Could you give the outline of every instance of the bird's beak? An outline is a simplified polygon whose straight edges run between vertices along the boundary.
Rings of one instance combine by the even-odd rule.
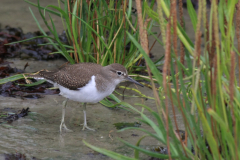
[[[143,87],[145,86],[140,83],[136,81],[128,76],[127,78],[126,76],[126,80],[127,80],[136,84],[142,87]]]

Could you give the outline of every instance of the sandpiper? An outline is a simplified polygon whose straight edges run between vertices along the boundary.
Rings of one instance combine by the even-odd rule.
[[[45,79],[49,82],[53,84],[60,89],[60,94],[67,99],[63,101],[62,112],[62,117],[60,127],[60,134],[62,131],[62,127],[67,131],[71,131],[66,126],[64,121],[65,113],[66,106],[68,99],[79,102],[83,102],[83,106],[84,120],[83,129],[95,130],[88,127],[86,119],[86,103],[96,103],[108,96],[114,91],[116,86],[121,82],[127,80],[139,85],[143,87],[143,85],[129,77],[126,68],[122,65],[115,63],[104,67],[98,64],[90,63],[78,63],[80,64],[69,65],[64,67],[57,71],[50,71],[44,70],[37,72],[38,74],[31,75],[27,76],[36,79]]]

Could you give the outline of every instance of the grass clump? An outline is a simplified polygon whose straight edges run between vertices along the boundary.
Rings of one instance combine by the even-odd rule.
[[[239,59],[240,47],[240,21],[239,17],[240,1],[230,1],[220,0],[217,4],[217,0],[213,0],[208,13],[206,0],[199,1],[197,12],[193,7],[191,1],[187,0],[187,8],[195,34],[194,44],[188,36],[183,25],[182,17],[180,17],[181,24],[177,20],[177,0],[167,1],[157,0],[157,11],[150,8],[145,0],[141,6],[141,1],[136,1],[138,13],[138,21],[139,29],[143,28],[143,32],[140,32],[140,43],[132,34],[127,32],[128,37],[137,47],[147,62],[149,75],[153,75],[159,85],[163,86],[163,91],[158,93],[152,82],[154,95],[156,102],[157,112],[146,106],[140,105],[155,117],[156,123],[147,117],[142,110],[140,111],[129,105],[129,107],[142,116],[141,122],[151,127],[154,131],[153,133],[140,128],[128,128],[133,129],[140,130],[146,134],[134,145],[122,140],[125,144],[135,150],[134,158],[124,156],[120,158],[119,155],[113,152],[97,148],[85,142],[86,145],[95,150],[116,159],[139,159],[140,152],[153,157],[165,159],[233,159],[238,160],[240,155],[239,141],[240,119],[239,113],[240,107],[239,79],[236,78],[236,66],[239,68],[240,64],[236,64],[236,59]],[[160,28],[162,35],[162,40],[165,50],[165,62],[163,68],[163,73],[160,73],[149,57],[148,45],[144,44],[147,40],[146,32],[144,26],[146,20],[142,14],[140,7],[145,8],[146,14],[157,23],[160,23]],[[147,150],[139,147],[141,141],[150,136],[167,146],[167,155]],[[185,140],[181,139],[179,134],[176,130],[179,125],[177,121],[174,106],[176,106],[180,112],[185,125]],[[170,109],[173,109],[174,117],[172,121],[168,114]],[[179,5],[180,16],[182,16],[182,5]],[[178,50],[179,40],[182,47]],[[233,43],[237,37],[237,46]],[[169,105],[168,98],[171,102]],[[174,129],[173,125],[177,126]],[[165,99],[161,97],[168,97]]]

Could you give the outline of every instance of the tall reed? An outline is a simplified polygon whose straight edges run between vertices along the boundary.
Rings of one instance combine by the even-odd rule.
[[[159,72],[154,64],[148,56],[148,50],[145,45],[141,43],[130,33],[126,33],[130,39],[139,50],[145,59],[153,75],[159,85],[163,87],[164,92],[158,92],[161,106],[156,106],[162,113],[155,112],[153,108],[138,104],[147,110],[155,118],[156,122],[152,121],[145,113],[136,109],[133,106],[127,105],[132,109],[141,115],[143,123],[150,126],[154,132],[139,128],[128,128],[122,130],[133,129],[139,130],[154,138],[158,141],[166,145],[169,155],[165,155],[144,149],[139,146],[142,140],[147,138],[147,136],[141,137],[135,146],[123,140],[122,142],[135,150],[134,158],[127,157],[122,155],[121,159],[138,159],[141,152],[150,156],[165,159],[231,159],[238,160],[240,152],[239,144],[240,140],[238,135],[240,130],[240,107],[240,95],[235,74],[236,74],[236,64],[235,59],[239,59],[239,20],[238,16],[240,3],[236,1],[213,0],[208,10],[206,0],[198,1],[198,11],[194,9],[191,0],[187,0],[187,8],[195,34],[195,44],[191,41],[186,32],[182,23],[184,19],[180,18],[181,24],[176,21],[176,1],[163,1],[157,0],[157,11],[153,10],[145,0],[142,6],[145,10],[148,17],[152,18],[155,22],[160,24],[161,38],[156,40],[164,44],[165,52],[165,62],[163,68],[163,73]],[[179,110],[185,127],[185,140],[183,141],[173,127],[173,123],[177,124],[175,119],[171,120],[168,115],[169,111],[169,100]],[[94,149],[115,159],[118,159],[119,154],[97,148],[84,141],[86,145]],[[177,41],[181,41],[185,48],[184,55],[180,46],[180,55],[178,55],[178,48]],[[234,43],[235,32],[237,36],[238,50]],[[137,1],[137,9],[141,8],[140,1]],[[182,7],[180,4],[179,11],[182,14]],[[139,27],[144,23],[144,18],[142,23],[138,23]],[[233,23],[234,17],[236,17],[236,23]],[[138,11],[138,17],[142,16]],[[167,97],[164,100],[163,96]],[[174,111],[174,118],[176,113]]]

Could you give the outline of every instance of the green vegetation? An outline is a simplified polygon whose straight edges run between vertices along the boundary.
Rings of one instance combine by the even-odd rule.
[[[191,41],[184,29],[182,18],[181,6],[179,6],[180,12],[180,23],[177,22],[176,0],[170,1],[157,0],[157,11],[152,10],[146,1],[142,4],[148,16],[152,18],[155,22],[160,23],[160,28],[162,35],[162,39],[165,49],[165,61],[162,75],[157,69],[155,65],[148,57],[148,47],[143,43],[147,41],[145,33],[141,31],[145,19],[140,19],[141,8],[140,1],[136,1],[138,13],[138,23],[140,31],[140,43],[130,32],[128,36],[137,47],[145,59],[153,76],[157,81],[164,88],[163,92],[157,92],[152,82],[158,113],[146,106],[140,105],[144,108],[156,119],[157,123],[155,123],[142,112],[129,105],[127,106],[142,116],[141,122],[148,125],[153,128],[154,134],[148,131],[140,128],[127,128],[130,129],[140,130],[147,134],[138,140],[136,145],[130,144],[122,140],[121,141],[135,150],[134,158],[130,158],[116,153],[95,147],[84,141],[86,145],[95,150],[116,159],[139,159],[140,152],[150,156],[166,159],[233,159],[238,160],[240,155],[239,139],[240,125],[240,95],[235,74],[236,66],[236,60],[239,55],[240,49],[240,3],[236,0],[230,1],[220,0],[218,4],[216,0],[212,0],[209,15],[207,13],[207,6],[205,0],[199,1],[199,7],[196,13],[190,0],[187,0],[188,11],[195,33],[195,44]],[[168,155],[164,155],[144,149],[139,146],[142,140],[150,136],[167,146],[168,150]],[[177,106],[184,120],[186,140],[179,138],[178,134],[173,127],[173,123],[178,130],[178,125],[173,105]],[[168,115],[169,109],[173,109],[175,119],[171,120]],[[177,40],[180,40],[185,49],[181,47],[179,55],[177,44]],[[163,95],[167,97],[171,100],[170,105],[167,99],[162,99]],[[234,43],[235,37],[237,40],[237,49]],[[236,18],[235,24],[233,19]],[[201,39],[202,34],[205,36]],[[200,47],[204,44],[204,48]]]
[[[130,40],[126,33],[128,31],[137,39],[139,39],[139,32],[136,32],[137,21],[136,14],[132,14],[132,1],[119,1],[116,3],[113,1],[84,1],[80,0],[68,1],[59,1],[59,6],[49,5],[45,7],[40,6],[40,3],[36,4],[26,0],[24,1],[38,8],[40,14],[46,25],[53,36],[54,37],[48,37],[39,24],[30,7],[30,11],[43,35],[49,40],[49,44],[52,44],[58,52],[52,54],[58,53],[61,54],[72,64],[82,62],[92,62],[100,64],[104,66],[113,63],[118,63],[123,64],[127,69],[135,65],[135,64],[142,56]],[[63,44],[59,39],[54,23],[51,18],[51,14],[59,16],[62,20],[68,39],[70,45]],[[51,20],[50,24],[45,18],[49,16]]]
[[[121,131],[128,129],[140,130],[146,134],[135,145],[121,140],[125,144],[135,150],[133,158],[128,157],[104,149],[98,148],[84,141],[87,146],[114,159],[139,159],[140,152],[153,157],[168,159],[231,159],[238,160],[240,156],[239,138],[240,128],[240,93],[235,72],[237,64],[235,59],[239,59],[240,47],[240,1],[236,0],[227,1],[223,0],[217,1],[213,0],[208,13],[206,0],[199,0],[199,7],[197,11],[193,8],[191,0],[187,0],[188,11],[195,34],[195,41],[191,41],[184,28],[182,5],[179,5],[179,15],[177,11],[177,0],[157,0],[157,9],[153,11],[154,0],[149,5],[148,1],[136,1],[137,15],[131,13],[132,5],[132,0],[114,1],[90,1],[74,0],[71,4],[66,0],[61,1],[64,5],[64,9],[50,5],[44,8],[38,4],[34,4],[39,10],[53,37],[48,37],[39,25],[37,20],[31,12],[44,36],[58,51],[57,53],[62,54],[70,63],[81,62],[93,62],[105,65],[116,62],[123,64],[131,71],[142,69],[134,65],[143,57],[147,64],[147,69],[151,83],[156,103],[157,112],[152,108],[139,104],[144,110],[139,111],[129,104],[122,102],[113,95],[109,96],[119,104],[127,107],[141,115],[140,123],[148,125],[153,129],[154,133],[148,131],[141,128],[125,128]],[[152,35],[156,38],[157,42],[163,45],[165,49],[163,72],[159,72],[156,63],[149,58],[149,54],[147,34]],[[60,42],[53,22],[49,25],[45,18],[46,12],[49,16],[55,14],[62,18],[70,44],[66,45]],[[139,147],[142,140],[151,137],[167,146],[168,156],[160,153],[147,150]],[[174,106],[180,111],[185,127],[185,140],[181,139],[176,131],[178,127]],[[151,32],[151,27],[156,23],[160,23],[161,39]],[[22,75],[0,80],[0,84],[12,80],[23,78]],[[155,119],[156,123],[143,113],[145,108]],[[169,109],[173,109],[174,119],[169,119]],[[108,106],[115,106],[109,101],[102,101],[101,103]],[[163,89],[157,91],[155,83],[159,84]],[[125,48],[127,44],[131,44],[129,51]],[[177,48],[180,41],[180,49]],[[180,18],[178,23],[177,14]],[[240,62],[237,67],[240,68]]]

